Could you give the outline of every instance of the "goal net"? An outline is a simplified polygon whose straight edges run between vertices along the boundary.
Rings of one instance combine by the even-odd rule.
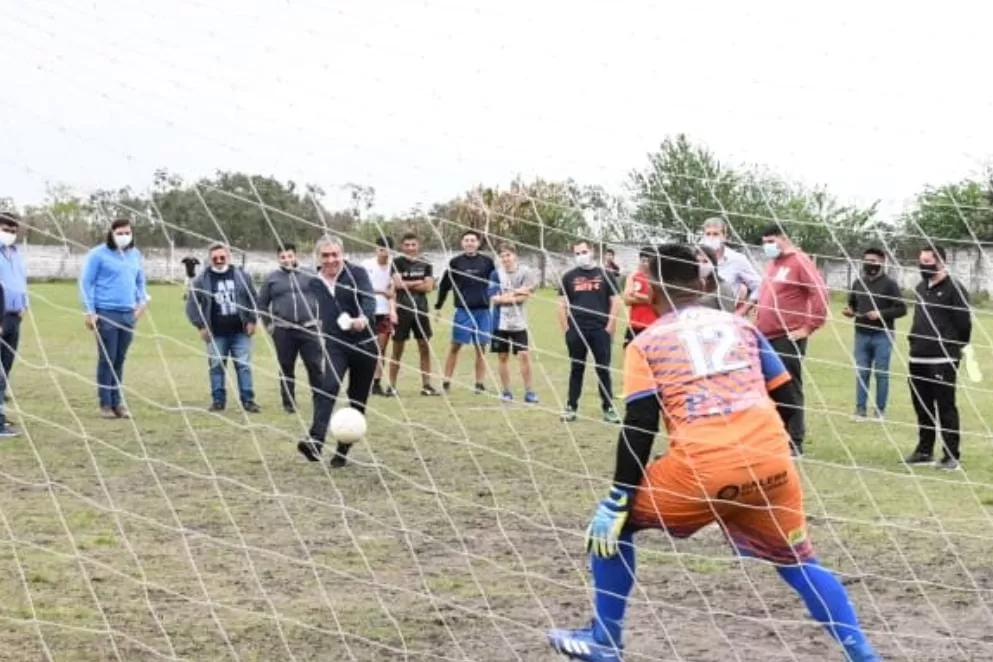
[[[229,113],[197,104],[198,87],[176,87],[188,107],[170,97],[174,77],[223,88],[233,74],[209,75],[198,65],[164,75],[154,97],[138,93],[121,67],[129,58],[153,71],[167,58],[145,30],[120,29],[125,50],[97,37],[110,29],[85,9],[41,5],[2,12],[0,55],[13,64],[27,50],[47,53],[37,67],[60,82],[65,99],[18,90],[3,101],[66,142],[28,145],[0,110],[0,133],[15,146],[0,151],[0,206],[20,221],[16,246],[30,283],[24,316],[0,320],[7,385],[3,414],[17,434],[0,437],[0,660],[95,661],[537,661],[557,659],[545,641],[550,628],[583,626],[590,617],[591,578],[583,537],[596,503],[610,490],[619,427],[603,414],[591,346],[578,407],[567,413],[570,365],[556,288],[580,238],[589,241],[599,262],[612,250],[622,283],[637,266],[641,246],[662,241],[699,242],[707,219],[722,218],[728,245],[762,273],[761,229],[774,223],[813,259],[830,293],[826,324],[812,335],[804,362],[806,454],[798,463],[816,556],[844,582],[869,638],[885,660],[993,660],[990,551],[993,544],[990,380],[993,376],[990,182],[984,180],[927,190],[902,213],[857,206],[766,173],[727,168],[682,137],[668,140],[611,195],[612,185],[528,178],[471,189],[402,214],[381,212],[375,189],[309,172],[291,182],[256,171],[297,171],[286,161],[314,149],[311,136],[281,128],[286,113],[314,113],[321,125],[327,97],[292,98],[276,80],[259,89],[272,53],[259,38],[236,81],[252,92],[251,125],[276,127],[275,163],[252,161],[254,135],[236,135],[237,149],[196,131],[206,113],[217,123]],[[203,275],[215,242],[258,289],[279,266],[279,250],[294,244],[300,274],[319,267],[318,238],[333,235],[356,270],[375,258],[377,242],[392,239],[389,259],[398,259],[410,234],[436,281],[425,302],[433,332],[423,364],[412,329],[393,381],[388,360],[376,392],[367,400],[368,437],[350,450],[347,466],[333,469],[330,437],[320,462],[305,462],[297,445],[311,436],[311,387],[303,360],[295,361],[295,398],[286,409],[275,333],[262,322],[253,330],[239,383],[232,359],[224,368],[224,408],[210,374],[210,348],[191,321],[184,259]],[[650,530],[638,536],[638,576],[625,621],[625,660],[641,662],[808,662],[843,659],[840,651],[769,565],[735,557],[716,525],[685,541]],[[959,472],[902,463],[916,446],[918,426],[908,386],[908,340],[920,249],[944,247],[948,272],[972,299],[972,347],[983,381],[958,373],[962,460]],[[486,347],[478,377],[472,345],[463,347],[447,377],[453,332],[466,330],[453,311],[456,292],[435,312],[440,281],[468,229],[479,233],[481,253],[500,263],[497,247],[509,242],[538,285],[526,304],[533,403],[526,401],[519,354],[509,355],[510,398],[505,397],[497,357]],[[128,219],[147,279],[147,309],[129,334],[86,329],[79,285],[90,251],[105,244],[113,220]],[[856,414],[857,372],[853,321],[841,314],[867,247],[879,247],[911,310],[895,322],[891,365],[870,375],[866,418]],[[156,134],[158,161],[199,142],[207,159],[241,168],[181,177],[112,140],[66,126],[55,107],[98,97],[115,90],[99,124]],[[100,410],[97,353],[130,341],[121,369],[122,411]],[[612,406],[622,418],[622,344],[628,314],[622,310],[611,341]],[[299,35],[318,52],[324,37],[309,31],[309,9],[284,9],[284,22],[264,32]],[[75,186],[59,185],[67,158],[85,161],[98,152],[125,166],[107,172],[76,163]],[[154,32],[188,34],[202,46],[213,39],[200,22],[178,18]],[[246,12],[199,7],[217,21],[243,21],[239,34],[262,33]],[[16,301],[11,251],[0,250],[0,276],[8,305]],[[393,96],[367,103],[382,131],[396,120]],[[884,417],[873,419],[879,376],[890,377]],[[45,191],[33,197],[6,191],[8,177]],[[348,22],[339,30],[365,34],[387,26]],[[140,165],[151,181],[129,189],[125,180]],[[109,83],[85,63],[93,61],[120,77]],[[148,20],[136,4],[120,21]],[[313,326],[297,325],[298,337],[318,339]],[[55,14],[61,16],[58,40],[48,38]],[[107,288],[122,275],[108,261]],[[211,320],[215,298],[197,310]],[[336,406],[346,406],[347,377]]]
[[[355,212],[330,214],[310,192],[273,204],[259,177],[228,188],[223,178],[190,184],[175,180],[156,193],[97,197],[84,206],[98,230],[86,241],[76,220],[55,206],[24,210],[21,244],[29,275],[76,277],[82,256],[112,218],[131,217],[150,283],[148,313],[138,324],[124,370],[124,400],[133,418],[104,420],[98,414],[95,383],[96,341],[83,327],[74,283],[33,281],[5,412],[23,434],[3,441],[3,642],[8,659],[549,660],[544,631],[585,618],[591,596],[582,535],[594,504],[610,485],[618,426],[602,421],[592,368],[588,372],[576,422],[560,423],[570,374],[553,285],[571,263],[563,250],[575,239],[607,231],[602,218],[576,232],[550,224],[566,204],[520,194],[515,216],[500,208],[498,198],[470,194],[465,208],[393,222]],[[523,403],[516,357],[509,361],[516,400],[503,402],[494,356],[485,356],[484,392],[477,392],[471,347],[461,353],[448,390],[438,397],[422,396],[416,342],[406,343],[395,397],[370,397],[367,440],[355,447],[344,470],[303,461],[294,447],[309,432],[310,398],[304,370],[297,366],[297,411],[284,413],[273,336],[257,332],[251,364],[258,415],[237,408],[237,382],[228,370],[228,410],[212,413],[206,347],[185,315],[180,259],[190,254],[207,263],[206,245],[227,237],[231,219],[262,224],[266,241],[233,248],[234,261],[259,282],[276,267],[277,247],[296,242],[301,270],[313,269],[315,238],[330,232],[342,238],[353,264],[372,257],[376,239],[415,233],[439,278],[467,228],[482,233],[484,254],[502,241],[515,241],[522,262],[540,274],[542,286],[527,304],[536,403]],[[839,315],[860,254],[832,240],[811,253],[832,293],[828,323],[811,341],[805,367],[807,456],[800,462],[812,535],[820,558],[844,579],[869,635],[887,659],[983,659],[989,655],[987,590],[990,498],[986,386],[960,378],[964,471],[949,474],[899,463],[913,449],[918,431],[906,384],[907,318],[898,319],[886,417],[880,421],[852,422],[856,384],[852,323]],[[834,660],[832,644],[770,569],[734,558],[713,526],[687,542],[647,532],[639,540],[639,579],[628,610],[627,656],[646,660]],[[859,239],[887,250],[890,274],[909,290],[918,280],[903,245],[927,245],[935,239],[905,228],[897,237],[873,229]],[[987,287],[988,272],[980,244],[946,242],[950,272],[975,294]],[[433,320],[430,383],[440,391],[453,325],[450,302]],[[638,248],[658,228],[626,218],[629,241],[607,242],[623,274],[636,267]],[[973,344],[982,369],[991,374],[985,311],[976,305]],[[713,209],[683,209],[670,233],[694,236]],[[618,382],[621,367],[620,330],[614,340],[613,375]],[[554,251],[519,241],[522,235],[557,244]],[[743,240],[730,213],[728,238]],[[761,264],[752,245],[738,248]]]

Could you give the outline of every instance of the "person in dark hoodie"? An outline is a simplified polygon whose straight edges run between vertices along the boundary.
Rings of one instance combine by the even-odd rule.
[[[209,265],[192,283],[186,306],[187,317],[197,330],[207,346],[212,403],[209,410],[219,412],[226,408],[225,376],[227,359],[231,358],[235,366],[240,399],[243,409],[249,413],[259,413],[262,409],[255,403],[251,362],[252,337],[256,329],[257,317],[256,306],[257,294],[251,279],[242,269],[231,264],[230,252],[225,244],[215,243],[209,247]]]
[[[327,363],[321,390],[316,398],[312,423],[308,438],[298,443],[298,451],[310,461],[319,462],[336,399],[346,374],[349,382],[347,394],[350,406],[364,414],[379,356],[373,323],[376,309],[375,293],[366,270],[362,267],[345,260],[342,241],[335,237],[323,237],[317,243],[316,248],[319,264],[318,276],[309,281],[308,286],[316,301],[317,315],[324,338]],[[330,464],[332,468],[345,467],[351,444],[338,443]]]
[[[298,264],[295,245],[288,243],[281,246],[277,254],[280,267],[269,274],[259,289],[258,308],[262,321],[271,332],[279,366],[282,404],[287,414],[296,412],[295,369],[298,356],[302,359],[315,400],[323,378],[324,359],[314,294],[310,291],[309,282],[316,277],[313,273],[298,270]]]
[[[916,301],[909,337],[909,383],[918,425],[918,442],[916,448],[904,461],[908,465],[932,464],[936,438],[936,421],[940,426],[944,443],[943,456],[936,466],[941,470],[954,471],[960,469],[960,423],[956,400],[956,380],[963,349],[971,341],[972,323],[969,297],[961,283],[952,278],[946,267],[946,250],[940,246],[929,246],[920,251],[918,264],[922,280],[915,289]]]

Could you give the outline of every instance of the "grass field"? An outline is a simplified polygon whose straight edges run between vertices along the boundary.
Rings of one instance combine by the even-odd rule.
[[[615,431],[595,418],[598,409],[590,373],[581,413],[593,417],[567,426],[558,422],[567,370],[549,296],[532,302],[540,406],[500,406],[494,397],[472,395],[468,354],[459,365],[459,383],[449,398],[420,398],[411,366],[402,370],[400,399],[372,401],[370,441],[354,451],[355,465],[335,473],[303,461],[293,449],[307,421],[281,412],[271,344],[265,335],[256,339],[255,378],[263,415],[211,414],[203,346],[182,316],[179,289],[156,286],[124,374],[133,421],[103,421],[96,416],[94,339],[83,328],[73,286],[48,284],[33,287],[33,312],[23,327],[22,355],[13,372],[11,416],[25,434],[0,444],[0,660],[405,660],[551,660],[543,635],[549,626],[578,624],[589,615],[582,530],[612,471]],[[885,425],[850,423],[854,382],[849,355],[851,327],[838,321],[815,336],[808,361],[808,457],[802,462],[812,533],[822,559],[842,573],[866,624],[887,660],[993,660],[993,516],[992,404],[986,383],[960,388],[966,472],[949,476],[924,468],[911,473],[897,462],[915,443],[901,340],[889,419]],[[644,534],[628,640],[629,660],[724,661],[841,659],[770,569],[733,561],[715,531],[707,530],[694,540],[674,544],[661,534]],[[973,333],[985,373],[993,376],[989,347],[993,323]],[[443,324],[434,348],[444,351],[448,328]]]

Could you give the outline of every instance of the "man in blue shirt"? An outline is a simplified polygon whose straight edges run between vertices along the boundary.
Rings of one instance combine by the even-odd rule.
[[[261,409],[255,401],[251,363],[252,336],[257,325],[257,294],[251,279],[242,269],[231,264],[231,253],[224,244],[216,243],[209,247],[209,265],[192,283],[186,306],[187,317],[198,331],[207,348],[212,401],[210,411],[219,412],[226,408],[226,364],[229,356],[235,366],[240,402],[247,413],[259,413]]]
[[[489,343],[492,330],[492,320],[488,293],[490,277],[496,268],[493,259],[478,252],[481,239],[479,233],[473,230],[467,230],[462,234],[461,243],[464,252],[452,259],[441,280],[435,310],[441,310],[450,289],[455,292],[455,312],[453,320],[452,339],[444,370],[443,389],[448,392],[462,345],[471,344],[475,345],[475,392],[480,393],[485,390],[484,381],[486,369],[485,350]]]
[[[112,222],[104,243],[91,249],[85,259],[79,282],[80,294],[85,315],[84,321],[86,328],[97,333],[98,349],[97,383],[100,415],[105,418],[129,418],[130,414],[122,403],[120,391],[124,361],[133,338],[136,321],[143,315],[147,300],[146,284],[141,253],[134,247],[133,230],[130,220],[122,218]]]
[[[0,320],[0,437],[12,437],[18,434],[17,430],[7,422],[4,412],[4,405],[11,372],[19,343],[20,328],[22,317],[28,305],[26,272],[22,255],[15,245],[20,222],[13,213],[2,212],[0,216],[0,282],[3,292],[2,299],[4,303]]]

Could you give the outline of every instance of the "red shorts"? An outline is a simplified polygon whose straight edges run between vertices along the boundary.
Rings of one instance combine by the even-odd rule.
[[[394,327],[390,320],[390,315],[375,315],[374,328],[376,336],[392,335]]]
[[[636,528],[663,528],[673,537],[686,538],[712,522],[718,523],[732,544],[741,552],[776,563],[797,563],[813,558],[813,549],[807,534],[801,482],[791,459],[785,452],[782,457],[771,457],[749,467],[709,469],[705,472],[694,471],[685,461],[665,455],[649,464],[631,508],[630,523]]]

